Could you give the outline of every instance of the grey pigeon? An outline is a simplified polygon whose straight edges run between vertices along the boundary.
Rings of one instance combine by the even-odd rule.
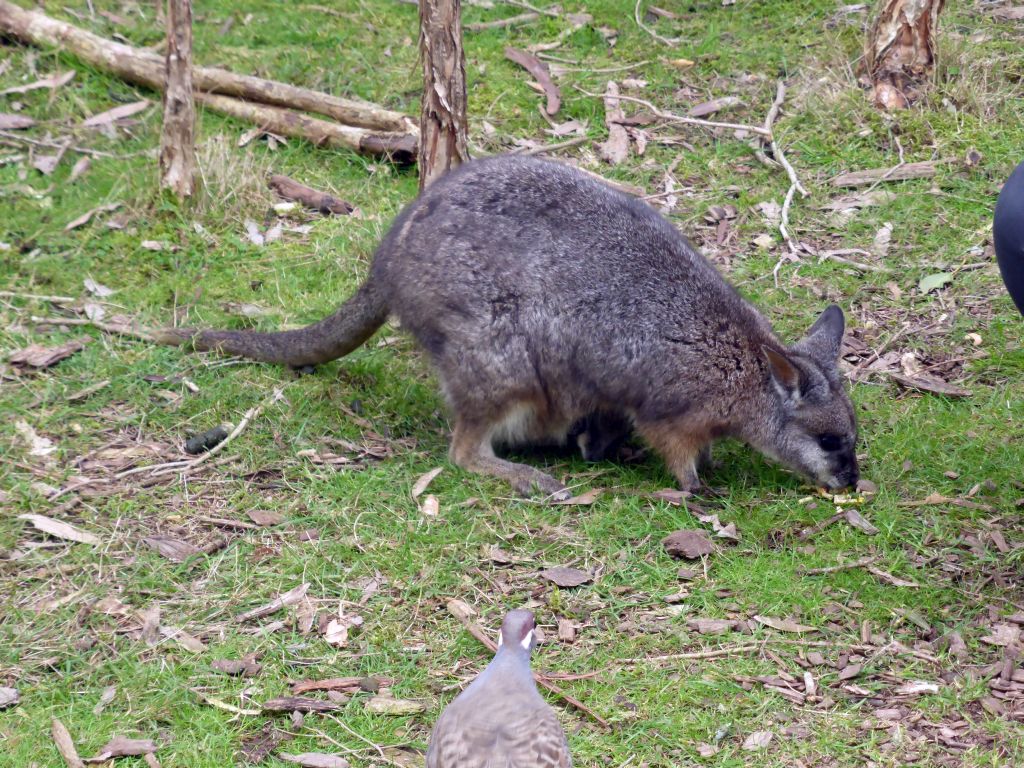
[[[443,712],[432,733],[426,759],[426,768],[571,768],[571,758],[565,734],[553,711],[538,693],[530,668],[530,653],[536,642],[534,617],[530,611],[516,610],[507,614],[502,625],[498,649],[489,665]]]

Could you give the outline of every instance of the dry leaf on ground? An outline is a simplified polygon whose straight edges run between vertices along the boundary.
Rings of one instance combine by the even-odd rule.
[[[545,111],[547,115],[552,116],[559,111],[561,103],[561,96],[558,86],[552,81],[548,65],[533,54],[508,46],[504,52],[507,59],[519,65],[528,71],[535,78],[542,88],[546,96],[547,100]]]
[[[627,131],[621,122],[626,118],[620,105],[618,84],[609,80],[604,98],[605,110],[605,120],[608,131],[608,140],[597,145],[599,155],[608,162],[614,165],[620,164],[627,159],[629,148],[629,139]]]
[[[53,75],[25,85],[12,87],[0,91],[0,96],[11,94],[23,94],[33,90],[46,89],[54,89],[67,83],[74,78],[76,73],[74,69],[66,72]]]
[[[173,640],[186,650],[192,653],[202,653],[207,650],[207,646],[200,639],[181,629],[173,627],[161,626],[160,633],[167,639]]]
[[[874,535],[878,533],[879,529],[872,524],[856,509],[849,508],[844,511],[844,517],[849,524],[868,535]]]
[[[71,231],[86,224],[98,213],[110,212],[121,207],[122,203],[119,202],[115,203],[102,205],[89,210],[77,218],[65,225],[64,231]],[[86,288],[89,289],[89,283],[94,282],[87,278],[86,283]],[[94,294],[102,297],[103,294]]]
[[[550,581],[560,588],[573,588],[592,581],[593,577],[590,573],[579,569],[563,566],[556,566],[542,571],[538,574],[542,577]]]
[[[901,373],[889,372],[890,377],[905,387],[925,392],[953,397],[972,397],[972,391],[957,386],[931,375],[925,374],[920,374],[916,376],[908,376]]]
[[[36,121],[29,117],[21,115],[4,113],[0,112],[0,129],[5,130],[12,130],[23,129],[35,125]]]
[[[202,550],[187,541],[165,536],[144,537],[143,542],[164,557],[176,563],[182,563]]]
[[[282,515],[276,512],[268,510],[250,510],[246,513],[252,521],[259,526],[272,526],[281,524],[284,519]]]
[[[711,635],[717,635],[726,633],[735,629],[737,624],[736,620],[726,619],[695,619],[687,621],[687,626],[700,634]]]
[[[236,618],[237,621],[243,623],[254,619],[261,618],[274,613],[288,606],[298,603],[306,594],[310,586],[308,583],[303,583],[266,604],[240,614]]]
[[[795,633],[817,632],[817,628],[810,626],[800,624],[788,619],[755,615],[753,618],[758,622],[764,625],[780,631]]]
[[[743,104],[740,98],[733,96],[726,96],[707,101],[690,108],[687,113],[689,117],[700,118],[706,117],[715,113],[735,107]]]
[[[97,536],[64,522],[38,514],[26,514],[17,516],[21,519],[26,520],[39,530],[58,538],[97,546],[101,541]]]
[[[53,740],[58,750],[65,762],[68,768],[84,768],[84,764],[79,756],[69,732],[64,724],[58,718],[52,718],[51,725],[51,731]]]
[[[103,711],[107,705],[111,703],[116,696],[118,690],[116,686],[112,685],[105,688],[95,706],[93,707],[92,712],[94,716],[99,716]]]
[[[303,697],[281,697],[266,701],[263,705],[264,711],[279,712],[324,712],[333,711],[339,709],[339,704],[329,701]]]
[[[145,110],[151,103],[147,100],[141,100],[132,103],[119,106],[94,115],[81,123],[82,127],[97,127],[113,123],[119,120],[125,119],[141,112]]]
[[[594,488],[579,495],[560,501],[554,502],[558,505],[569,506],[588,506],[594,503],[604,492],[604,488]]]
[[[662,543],[666,551],[670,556],[691,559],[697,559],[714,551],[714,546],[707,534],[700,530],[685,529],[671,533],[663,539]]]
[[[28,450],[30,456],[45,457],[57,450],[57,448],[53,441],[39,435],[32,426],[22,419],[17,419],[14,424],[15,430],[25,445]]]
[[[742,746],[743,750],[753,751],[766,748],[773,739],[775,735],[770,731],[757,731],[750,734],[745,740]]]
[[[261,664],[257,662],[254,655],[250,655],[240,659],[219,659],[211,662],[211,667],[217,671],[230,676],[235,676],[252,677],[258,674],[262,668]]]
[[[341,613],[336,618],[332,618],[328,623],[324,632],[324,640],[329,644],[344,648],[348,642],[349,629],[361,627],[363,623],[363,617],[353,614],[347,614]]]
[[[14,706],[20,703],[20,696],[19,692],[16,688],[8,687],[0,687],[0,709],[2,709]]]
[[[443,471],[444,467],[438,467],[423,474],[417,479],[412,488],[411,494],[414,499],[418,498],[427,488],[434,479]]]

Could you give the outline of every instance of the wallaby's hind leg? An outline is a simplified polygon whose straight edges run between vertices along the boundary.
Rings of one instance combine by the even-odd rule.
[[[457,418],[451,440],[449,455],[452,462],[467,471],[494,476],[508,481],[516,493],[527,498],[537,490],[557,501],[567,499],[570,495],[566,488],[553,477],[531,466],[501,459],[495,456],[491,441],[492,425]]]
[[[664,460],[669,470],[677,479],[681,490],[697,491],[701,484],[697,472],[698,460],[703,456],[706,443],[697,439],[669,423],[656,423],[652,424],[637,424],[637,430],[648,443]]]

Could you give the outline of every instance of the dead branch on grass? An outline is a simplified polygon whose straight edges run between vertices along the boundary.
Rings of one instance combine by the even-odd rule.
[[[480,22],[465,24],[465,30],[475,32],[493,29],[500,29],[518,25],[530,23],[539,20],[540,14],[533,12],[527,12],[510,17],[486,22]]]
[[[681,38],[667,38],[659,34],[651,28],[646,25],[642,20],[640,9],[641,4],[641,0],[637,0],[634,11],[634,17],[637,24],[642,30],[659,42],[671,46],[677,45],[681,42]]]
[[[93,327],[106,333],[134,338],[152,343],[156,340],[149,332],[128,327],[85,318],[57,317],[46,317],[30,316],[31,323],[38,324],[82,326]]]

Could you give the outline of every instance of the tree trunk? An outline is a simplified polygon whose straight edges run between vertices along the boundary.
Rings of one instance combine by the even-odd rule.
[[[168,0],[167,25],[167,46],[165,70],[164,113],[160,150],[161,187],[171,189],[179,199],[191,197],[195,187],[195,154],[194,150],[195,116],[192,82],[192,19],[191,0]]]
[[[888,109],[901,109],[909,106],[921,96],[921,90],[931,76],[935,62],[935,35],[937,31],[938,17],[944,5],[944,0],[882,0],[870,29],[865,52],[866,65],[873,87],[873,96],[876,106]]]
[[[423,64],[424,86],[421,109],[419,166],[421,190],[449,170],[468,160],[466,75],[460,15],[460,0],[419,0],[420,18],[420,52]]]

